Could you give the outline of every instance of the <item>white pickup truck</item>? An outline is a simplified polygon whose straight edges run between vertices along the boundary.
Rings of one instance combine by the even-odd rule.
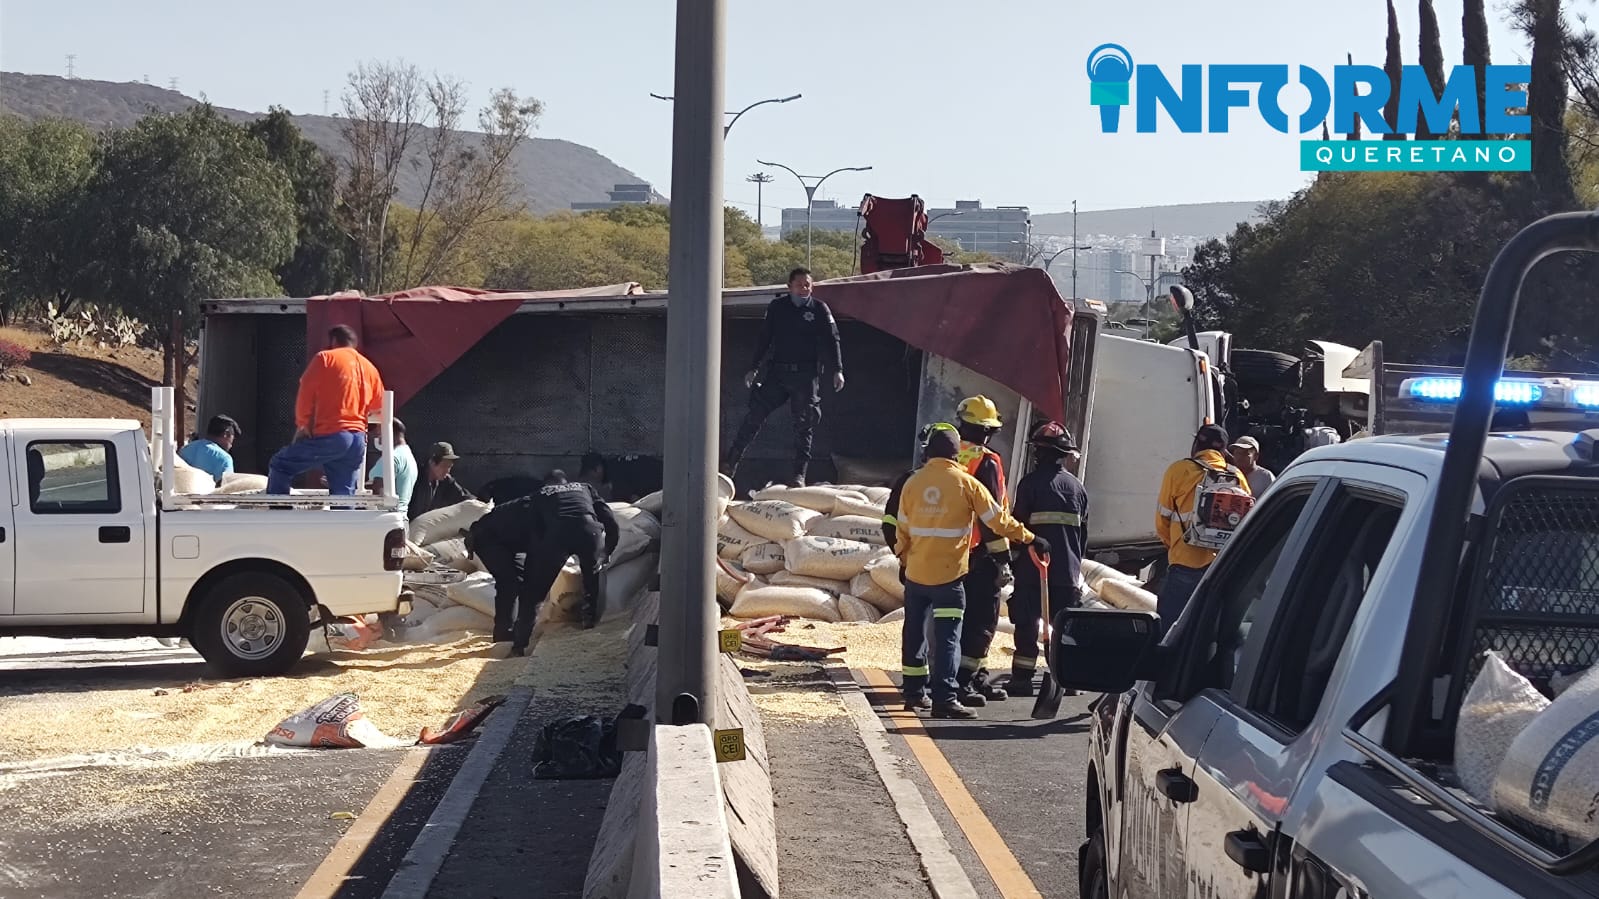
[[[0,419],[0,464],[9,475],[0,479],[0,635],[79,636],[185,636],[213,667],[225,675],[272,675],[286,671],[303,657],[312,625],[320,619],[399,611],[406,524],[393,495],[341,497],[335,509],[326,495],[182,495],[175,488],[170,389],[156,389],[153,441],[137,421],[98,419]],[[390,433],[392,400],[386,398],[383,431]]]

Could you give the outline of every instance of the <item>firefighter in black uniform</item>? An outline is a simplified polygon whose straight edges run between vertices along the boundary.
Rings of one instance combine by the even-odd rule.
[[[1049,573],[1052,618],[1061,610],[1077,606],[1080,596],[1078,584],[1081,561],[1085,552],[1088,497],[1082,482],[1065,468],[1077,448],[1070,433],[1060,424],[1052,421],[1036,426],[1028,441],[1034,452],[1035,466],[1017,485],[1012,515],[1046,540],[1053,549]],[[1041,608],[1040,572],[1029,558],[1018,559],[1014,592],[1010,600],[1010,615],[1015,627],[1015,648],[1008,694],[1018,696],[1034,696]]]
[[[968,573],[964,580],[966,608],[961,631],[961,661],[957,676],[960,703],[978,708],[988,702],[1007,699],[1007,691],[992,680],[984,663],[997,630],[1002,589],[1014,582],[1009,541],[994,532],[979,520],[974,530]],[[963,399],[957,407],[957,426],[962,442],[956,461],[985,487],[1001,506],[1010,507],[1001,457],[987,445],[1003,424],[996,406],[989,398],[980,395]]]
[[[845,382],[838,329],[830,308],[812,296],[813,280],[809,269],[795,268],[788,279],[789,292],[778,296],[768,307],[760,340],[745,383],[752,390],[748,412],[725,456],[721,471],[733,478],[742,458],[767,418],[786,402],[791,409],[795,438],[795,461],[791,486],[803,486],[811,455],[815,429],[821,418],[820,375],[830,373],[834,392],[841,391]],[[763,363],[767,365],[764,379],[760,376]]]

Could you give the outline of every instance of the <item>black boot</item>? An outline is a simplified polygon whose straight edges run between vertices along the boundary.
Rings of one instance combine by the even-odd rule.
[[[929,696],[924,695],[915,700],[907,699],[905,703],[905,711],[930,711],[933,707],[932,701]]]
[[[1007,696],[1020,697],[1033,697],[1036,692],[1034,681],[1035,669],[1022,669],[1013,667],[1010,679],[1006,685]]]
[[[976,689],[974,683],[974,673],[962,669],[957,676],[957,699],[959,704],[972,708],[986,707],[987,701],[983,693]]]
[[[978,715],[970,708],[958,700],[934,705],[931,712],[931,717],[938,719],[965,720],[975,719]]]
[[[981,669],[972,677],[971,688],[989,701],[998,702],[1006,700],[1008,696],[1007,690],[991,682],[989,672],[985,669]]]
[[[593,629],[597,624],[599,619],[597,604],[591,603],[584,603],[581,610],[581,626],[583,630]]]

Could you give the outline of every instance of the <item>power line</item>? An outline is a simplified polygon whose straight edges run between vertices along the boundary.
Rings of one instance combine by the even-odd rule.
[[[178,78],[172,76],[169,80],[169,89],[174,91],[178,91]]]
[[[66,78],[73,79],[76,77],[75,72],[75,63],[77,56],[76,54],[66,54]]]
[[[323,115],[326,116],[329,114],[330,91],[325,89],[323,92]]]

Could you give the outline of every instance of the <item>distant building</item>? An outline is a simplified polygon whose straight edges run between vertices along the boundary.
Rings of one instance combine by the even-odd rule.
[[[985,252],[1004,259],[1024,261],[1031,236],[1030,211],[1024,206],[983,207],[979,200],[961,200],[952,208],[927,208],[929,220],[928,233],[967,252]],[[810,227],[815,231],[835,231],[855,233],[861,226],[856,207],[840,206],[835,200],[814,201],[810,211]],[[806,208],[782,209],[780,234],[803,233],[807,224]]]
[[[620,183],[607,192],[610,198],[608,201],[587,202],[574,202],[570,204],[573,211],[605,210],[624,205],[642,205],[655,203],[657,198],[651,184],[639,183],[632,184]]]
[[[845,207],[832,200],[817,200],[811,205],[810,226],[813,231],[836,231],[854,234],[858,227],[858,216],[856,207]],[[784,208],[781,213],[780,238],[793,233],[804,234],[807,226],[806,208]]]

